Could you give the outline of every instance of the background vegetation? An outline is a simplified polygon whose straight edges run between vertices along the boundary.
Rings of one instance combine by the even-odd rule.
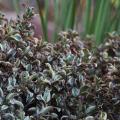
[[[118,31],[119,31],[120,27],[120,4],[119,0],[78,0],[54,0],[54,22],[55,26],[54,35],[54,41],[56,40],[55,37],[58,31],[60,30],[77,29],[77,27],[79,23],[80,22],[76,20],[79,19],[76,17],[84,17],[82,18],[83,20],[82,22],[83,26],[83,34],[84,36],[89,35],[93,35],[96,41],[96,44],[98,44],[102,42],[104,37],[107,32]],[[39,0],[36,0],[39,10],[42,26],[43,31],[45,39],[45,40],[49,39],[47,37],[47,22],[48,10],[51,8],[48,8],[49,0],[45,0],[45,7],[44,11],[45,15],[41,14],[41,9],[40,11],[39,4],[40,6]],[[82,11],[83,13],[83,16],[79,16],[78,13],[79,15]],[[79,9],[82,8],[81,10]],[[83,11],[82,10],[83,8]]]
[[[74,29],[78,31],[81,35],[83,37],[89,36],[93,38],[96,42],[97,45],[103,42],[106,33],[115,31],[119,32],[120,26],[120,1],[118,0],[37,0],[33,1],[29,0],[11,0],[12,4],[13,7],[17,14],[22,10],[21,4],[25,3],[27,5],[33,5],[37,11],[36,13],[39,13],[40,17],[40,21],[41,25],[40,30],[42,29],[43,36],[45,41],[50,41],[55,42],[57,41],[56,37],[58,32],[70,29]],[[49,25],[50,20],[50,18],[52,22],[52,26],[50,26],[50,27],[52,30],[52,32],[49,32]],[[3,2],[2,0],[1,3]],[[8,0],[4,0],[6,1]]]

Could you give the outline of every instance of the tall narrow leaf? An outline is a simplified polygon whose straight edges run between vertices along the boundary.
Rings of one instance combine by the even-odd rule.
[[[84,24],[84,28],[85,34],[88,33],[89,28],[90,24],[90,20],[91,6],[91,0],[86,0],[86,4],[85,15]]]
[[[94,35],[95,33],[96,44],[98,44],[102,41],[102,37],[101,37],[104,32],[103,31],[104,25],[105,27],[105,22],[108,11],[110,1],[108,0],[101,0],[101,1],[100,5],[97,19],[96,24],[95,30]]]
[[[91,19],[91,22],[89,26],[90,27],[89,30],[89,34],[93,34],[94,31],[96,26],[96,22],[99,10],[101,0],[100,2],[100,0],[96,0],[93,7],[93,15]],[[89,18],[88,17],[88,19],[89,19]],[[87,21],[87,20],[86,19],[86,21]]]
[[[13,6],[17,14],[19,14],[20,10],[19,5],[19,0],[13,0]]]
[[[70,2],[72,1],[66,0],[61,0],[60,3],[60,10],[59,8],[60,12],[60,17],[59,15],[60,22],[60,26],[61,30],[65,30],[65,27],[68,14]]]
[[[48,41],[47,26],[46,21],[44,16],[40,7],[40,1],[38,0],[36,0],[37,6],[38,6],[39,14],[41,22],[41,24],[42,28],[45,41]]]
[[[76,4],[77,0],[71,0],[70,3],[71,1],[69,11],[68,10],[68,15],[65,27],[67,29],[71,28],[69,29],[73,29],[75,20],[76,6]]]
[[[54,41],[55,43],[57,35],[60,25],[59,12],[59,0],[54,0],[54,22],[55,26],[53,36],[53,40],[51,41]]]

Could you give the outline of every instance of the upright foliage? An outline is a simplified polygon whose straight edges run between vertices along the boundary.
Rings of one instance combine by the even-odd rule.
[[[40,7],[40,2],[41,1],[37,0],[36,1],[38,8],[38,10],[41,22],[42,29],[45,42],[46,41],[48,41],[48,37],[47,30],[48,27],[47,24],[48,26],[47,22],[48,8],[48,0],[45,0],[45,6],[46,10],[45,8],[45,14],[46,12],[45,17]]]
[[[95,0],[94,2],[94,6],[92,7],[91,1],[92,3],[93,1],[91,0],[86,0],[86,6],[85,21],[84,19],[85,23],[83,24],[85,24],[84,28],[85,32],[84,30],[85,35],[89,34],[90,36],[91,34],[95,36],[96,43],[97,45],[101,43],[102,42],[103,42],[105,35],[108,32],[115,31],[119,31],[120,28],[117,26],[120,26],[120,11],[119,13],[120,9],[120,3],[115,1],[112,2],[111,0]],[[91,9],[93,8],[93,10]],[[90,14],[91,12],[91,16]]]
[[[13,6],[17,14],[20,12],[19,0],[13,0]]]
[[[77,6],[76,8],[77,0],[70,0],[72,1],[67,0],[63,0],[59,1],[60,0],[54,0],[54,20],[55,28],[53,34],[53,40],[51,40],[55,42],[56,40],[56,33],[61,30],[74,29],[75,20],[76,12]],[[44,37],[46,41],[48,38],[47,29],[48,23],[45,21],[48,21],[48,18],[46,17],[42,17],[45,15],[41,14],[40,10],[39,8],[40,15],[42,26]],[[48,0],[45,0],[45,5],[47,9],[44,10],[46,14],[46,11],[48,11]],[[35,0],[37,1],[38,9],[40,5],[39,3],[39,0]],[[48,15],[47,13],[45,16]]]

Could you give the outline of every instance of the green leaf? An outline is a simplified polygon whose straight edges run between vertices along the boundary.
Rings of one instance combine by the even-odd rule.
[[[40,112],[41,115],[45,115],[46,114],[54,108],[55,107],[50,106],[46,106],[48,107],[42,108],[42,110]]]
[[[15,64],[14,63],[15,67],[19,67],[19,66],[21,62],[19,58],[17,58]]]
[[[101,112],[99,120],[107,120],[107,113],[105,112]]]
[[[10,91],[11,91],[16,84],[16,81],[15,77],[9,77],[8,79],[8,83],[7,90]]]
[[[31,120],[29,116],[28,116],[23,119],[25,120]]]
[[[34,81],[38,79],[38,74],[35,73],[29,77],[30,82],[31,81]]]
[[[79,95],[80,91],[78,88],[74,87],[73,89],[72,87],[72,94],[75,98],[76,97]]]
[[[87,120],[94,120],[96,119],[92,116],[88,116],[84,119]]]
[[[36,107],[32,107],[27,110],[30,112],[36,112]]]
[[[3,116],[5,120],[11,119],[9,120],[15,120],[15,115],[14,117],[13,113],[5,113]]]
[[[56,113],[51,113],[52,120],[54,117],[54,119],[59,117],[58,116]]]
[[[11,38],[18,42],[22,41],[22,38],[20,34],[16,34],[9,37]]]
[[[8,80],[8,85],[10,85],[15,86],[16,84],[16,79],[13,75],[12,77],[9,77]]]
[[[2,88],[0,86],[0,96],[3,97],[4,95]]]
[[[24,106],[22,102],[14,99],[12,99],[11,98],[10,103],[14,105],[15,104],[19,106],[20,108],[24,109]]]
[[[0,42],[0,47],[1,51],[4,51],[4,48],[2,44]]]
[[[87,114],[89,114],[95,111],[96,107],[97,106],[92,105],[88,107],[85,112]]]
[[[85,85],[86,86],[81,86],[80,91],[81,94],[84,94],[88,92],[89,88],[89,87]]]
[[[10,100],[14,98],[15,96],[19,96],[18,95],[17,93],[10,93],[6,96],[6,100]]]
[[[51,98],[50,90],[46,89],[44,93],[43,98],[45,101],[45,102],[49,102]]]
[[[68,54],[66,58],[66,59],[68,62],[72,62],[74,58],[74,55],[70,54]]]
[[[21,80],[25,81],[24,80],[26,81],[29,80],[29,72],[28,71],[24,71],[20,74]]]
[[[54,79],[56,74],[52,67],[49,63],[46,63],[46,65],[49,69],[50,72],[52,76],[53,81]]]
[[[30,46],[29,46],[25,48],[24,53],[25,54],[27,54],[31,51]]]
[[[32,65],[31,64],[27,64],[25,68],[27,69],[25,70],[30,72],[32,69]]]
[[[9,108],[8,107],[7,105],[2,105],[1,107],[1,111],[3,111]]]

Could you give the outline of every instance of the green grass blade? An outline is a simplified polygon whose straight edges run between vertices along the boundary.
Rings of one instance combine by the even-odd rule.
[[[45,42],[46,41],[48,41],[47,26],[47,24],[44,16],[40,7],[40,1],[38,0],[36,0],[36,3],[38,7],[39,13],[40,18],[41,22],[42,29]]]
[[[120,32],[120,3],[118,3],[118,8],[116,12],[117,14],[116,19],[116,23],[115,30]]]
[[[19,5],[19,0],[13,0],[13,6],[17,14],[19,14],[20,10]]]
[[[112,20],[114,17],[112,11],[112,5],[110,3],[108,10],[105,22],[104,31],[104,33],[110,32],[110,28],[112,24]]]
[[[84,25],[84,30],[85,34],[87,34],[89,30],[90,24],[90,20],[91,6],[91,0],[86,0],[86,7],[85,12]]]
[[[61,30],[65,30],[66,21],[68,14],[70,2],[69,0],[61,0],[60,3],[60,17],[59,15],[60,19],[59,17],[60,21],[60,26]]]
[[[45,29],[48,29],[48,17],[49,5],[49,0],[45,0],[45,16],[44,20],[45,18],[45,23],[47,28]]]
[[[75,20],[76,6],[77,0],[71,0],[70,3],[71,1],[70,7],[68,13],[67,19],[65,27],[67,29],[73,29]]]
[[[109,31],[111,32],[115,30],[116,17],[116,15],[115,15],[113,16],[112,16],[111,20],[108,26]]]
[[[55,26],[53,36],[53,40],[52,41],[56,42],[57,38],[57,36],[59,29],[60,25],[59,12],[60,12],[59,9],[59,0],[54,0],[54,22]]]
[[[95,34],[96,43],[97,45],[101,43],[102,41],[102,35],[104,34],[104,30],[103,29],[105,25],[105,22],[108,11],[109,6],[109,2],[111,1],[107,0],[101,0],[100,6],[97,19],[96,24],[95,31],[94,35]]]
[[[93,34],[93,33],[95,30],[96,24],[96,20],[97,18],[100,5],[100,0],[96,0],[94,6],[93,11],[93,15],[90,23],[89,34]],[[88,17],[88,19],[89,19],[89,18]]]
[[[106,32],[113,32],[114,31],[119,32],[119,30],[120,26],[119,28],[120,20],[120,4],[117,4],[117,7],[113,6],[115,7],[114,10],[114,14],[112,11],[112,4],[111,6],[109,12],[108,10],[109,14],[107,17],[108,19],[106,22]]]

